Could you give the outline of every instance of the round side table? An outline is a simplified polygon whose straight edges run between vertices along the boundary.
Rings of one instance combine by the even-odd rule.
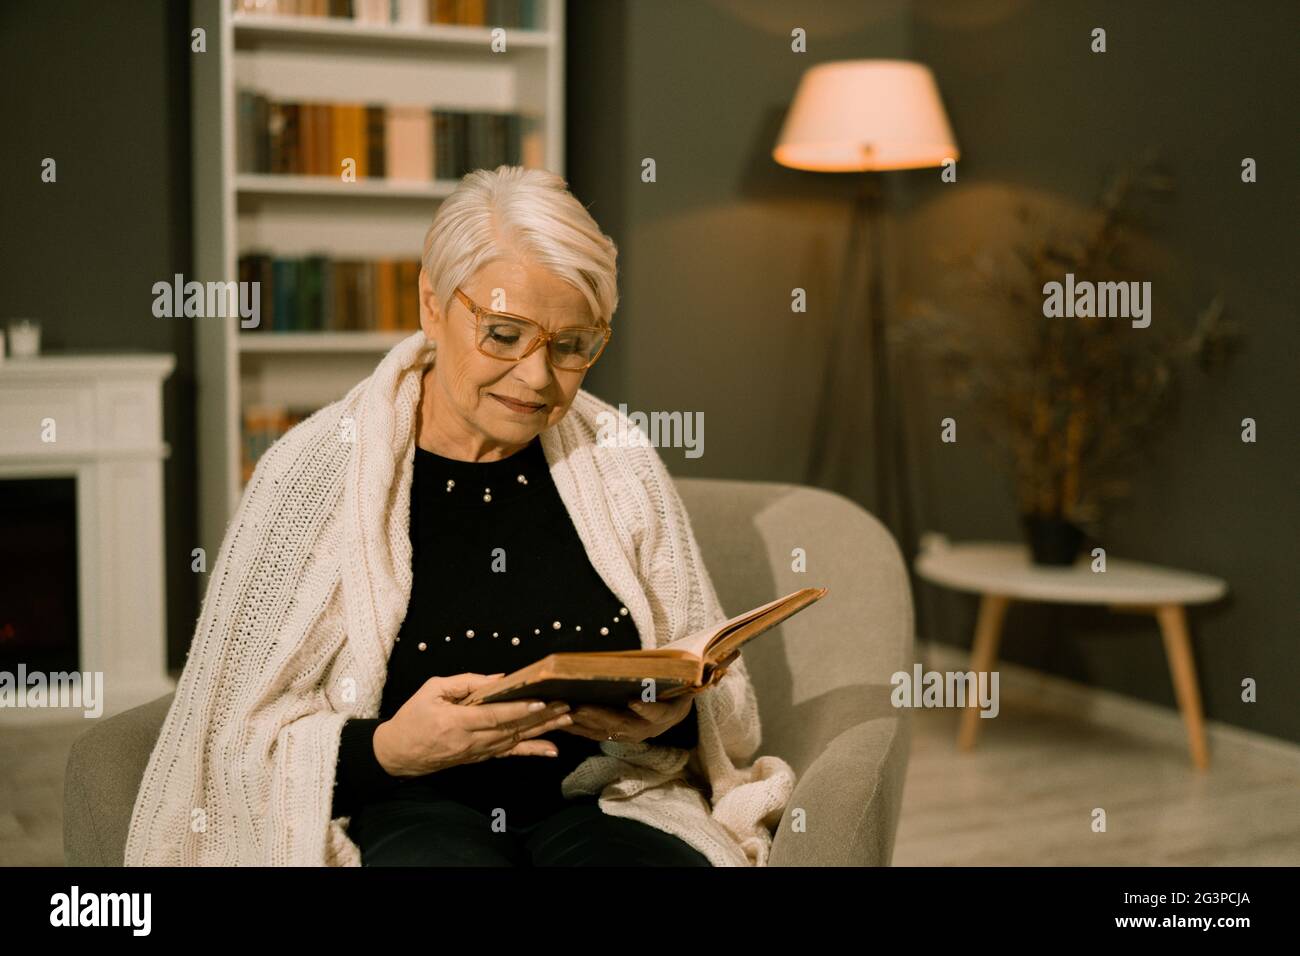
[[[951,544],[943,534],[925,534],[914,568],[922,578],[953,589],[979,594],[981,598],[972,650],[972,668],[977,674],[994,669],[1005,615],[1012,600],[1081,604],[1103,604],[1118,612],[1154,614],[1160,628],[1178,705],[1186,726],[1192,762],[1199,769],[1208,769],[1209,763],[1201,703],[1185,614],[1186,605],[1215,601],[1225,594],[1228,586],[1222,579],[1107,556],[1105,572],[1092,572],[1090,555],[1083,555],[1071,566],[1052,567],[1033,564],[1024,544],[985,541]],[[963,713],[957,747],[967,751],[974,747],[980,724],[977,700]]]

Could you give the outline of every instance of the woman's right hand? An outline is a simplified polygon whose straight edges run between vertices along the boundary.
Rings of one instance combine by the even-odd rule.
[[[567,703],[527,700],[469,705],[459,703],[466,695],[500,677],[465,672],[455,676],[430,678],[392,717],[377,726],[373,739],[375,753],[382,767],[393,777],[420,776],[454,766],[502,756],[556,756],[556,747],[551,741],[534,739],[540,734],[572,724]]]

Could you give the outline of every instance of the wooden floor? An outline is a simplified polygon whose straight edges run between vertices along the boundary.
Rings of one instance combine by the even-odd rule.
[[[1146,734],[1141,726],[1120,729],[1078,717],[1037,697],[1016,698],[1003,681],[1000,717],[982,722],[980,743],[972,754],[956,752],[957,714],[950,710],[914,710],[913,743],[893,864],[897,865],[1300,865],[1300,763],[1250,748],[1211,743],[1213,766],[1204,776],[1194,771],[1177,737]],[[71,743],[86,727],[85,722],[0,730],[0,866],[62,865],[63,770]],[[1106,833],[1091,832],[1092,812],[1097,806],[1107,811]]]
[[[1003,685],[999,717],[981,721],[979,742],[971,753],[956,750],[958,722],[955,710],[913,710],[913,742],[893,863],[902,866],[1122,865],[1141,866],[1300,865],[1300,765],[1248,749],[1211,742],[1211,769],[1205,774],[1194,771],[1182,740],[1157,740],[1081,719],[1039,703],[1010,696]],[[1106,811],[1106,833],[1092,832],[1093,808]]]

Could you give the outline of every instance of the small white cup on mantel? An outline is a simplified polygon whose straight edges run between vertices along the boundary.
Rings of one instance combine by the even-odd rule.
[[[8,343],[10,356],[14,358],[30,358],[38,356],[40,352],[41,325],[30,319],[23,318],[10,321],[8,325]]]

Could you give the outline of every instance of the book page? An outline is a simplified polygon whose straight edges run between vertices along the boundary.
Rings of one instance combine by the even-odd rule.
[[[736,630],[753,620],[781,606],[807,589],[800,589],[766,604],[742,613],[718,625],[701,630],[664,645],[662,649],[669,649],[685,651],[701,659],[707,657],[710,646],[722,640],[728,634]]]

